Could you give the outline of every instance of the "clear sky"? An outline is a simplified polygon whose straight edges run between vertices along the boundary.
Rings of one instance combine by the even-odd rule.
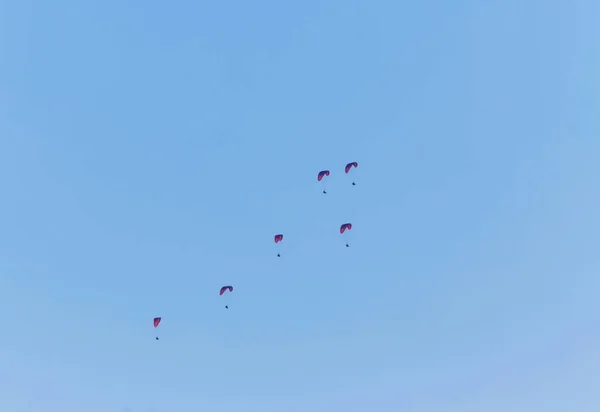
[[[600,3],[596,0],[413,1],[305,0],[159,1],[1,0],[0,11],[0,410],[10,412],[307,412],[344,411],[411,412],[597,412],[600,408],[600,213],[600,48]],[[342,169],[348,161],[359,161],[355,187]],[[318,170],[331,171],[325,196],[315,179]],[[344,222],[353,222],[348,249],[337,228]],[[233,284],[234,293],[219,297],[220,286]],[[151,321],[162,315],[158,342]],[[284,243],[274,245],[273,234],[284,233]]]

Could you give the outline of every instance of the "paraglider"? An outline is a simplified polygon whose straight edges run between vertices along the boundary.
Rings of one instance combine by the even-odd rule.
[[[233,292],[233,287],[231,286],[223,286],[220,290],[219,294],[222,295],[226,292],[226,291]]]
[[[344,233],[347,229],[348,231],[352,229],[352,224],[350,223],[345,223],[340,226],[340,234],[344,234]],[[349,245],[350,244],[346,243],[346,247],[349,247]]]
[[[155,317],[153,320],[154,329],[155,328],[157,328],[160,323],[162,319],[161,317]],[[159,338],[160,337],[156,336],[156,340],[159,340]]]
[[[231,286],[222,286],[220,290],[219,295],[222,296],[226,291],[233,292],[233,287]],[[225,305],[225,308],[228,309],[228,305]]]
[[[351,162],[347,164],[346,163],[345,169],[345,173],[348,174],[352,168],[352,167],[356,168],[358,167],[358,163],[356,162]],[[354,186],[357,184],[353,181],[352,184]]]
[[[330,175],[330,171],[328,170],[323,170],[318,173],[317,178],[318,182],[321,182],[323,178],[328,176]],[[327,193],[324,186],[323,185],[323,189],[322,193],[324,194],[328,194]]]
[[[278,234],[274,236],[274,241],[276,244],[282,241],[283,239],[283,234]],[[279,252],[277,255],[277,257],[279,257],[281,256]]]

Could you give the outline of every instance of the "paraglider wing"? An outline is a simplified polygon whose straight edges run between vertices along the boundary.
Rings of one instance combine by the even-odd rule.
[[[159,325],[162,319],[161,317],[155,317],[153,320],[153,324],[155,328]]]
[[[329,170],[323,170],[318,173],[318,181],[320,181],[324,178],[323,177],[331,175]]]
[[[345,167],[345,172],[347,175],[352,167],[356,168],[358,167],[358,163],[356,162],[349,162]]]
[[[352,228],[352,224],[350,223],[345,223],[340,226],[340,234],[342,234],[347,230],[351,230]]]
[[[277,243],[283,240],[283,234],[278,234],[274,236],[274,242]]]
[[[231,292],[233,292],[233,287],[231,286],[224,286],[220,289],[220,293],[218,294],[223,295],[228,289]]]

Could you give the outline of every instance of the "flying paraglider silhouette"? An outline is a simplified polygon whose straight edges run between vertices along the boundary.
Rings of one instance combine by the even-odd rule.
[[[161,317],[155,317],[153,320],[154,329],[155,328],[157,328],[160,323],[162,319]],[[159,340],[159,338],[160,337],[156,336],[156,340]]]
[[[352,167],[356,168],[358,167],[358,163],[356,162],[351,162],[347,164],[346,163],[345,169],[345,173],[348,174],[352,168]],[[356,185],[355,181],[353,181],[352,184],[354,186]]]
[[[340,234],[344,234],[344,233],[347,229],[348,231],[352,229],[352,224],[350,223],[345,223],[340,226]],[[346,243],[346,247],[349,247],[349,243]]]
[[[320,183],[324,177],[328,177],[330,175],[330,171],[328,170],[323,170],[318,173],[317,178],[317,179]],[[327,192],[324,185],[323,184],[323,189],[322,193],[325,194],[327,194]]]
[[[283,239],[283,234],[278,234],[274,236],[274,241],[276,244],[282,241]],[[281,257],[280,253],[277,253],[277,257]]]
[[[233,287],[231,286],[222,286],[220,290],[219,295],[222,296],[226,291],[233,292]],[[228,309],[228,305],[225,305],[225,308]]]

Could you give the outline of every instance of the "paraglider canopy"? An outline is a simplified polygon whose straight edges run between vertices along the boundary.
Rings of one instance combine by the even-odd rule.
[[[351,230],[352,228],[352,224],[350,223],[345,223],[340,226],[340,233],[342,234],[347,230]]]
[[[331,175],[329,170],[323,170],[318,173],[318,178],[317,176],[318,181],[320,181],[324,178],[323,177]]]
[[[345,173],[348,174],[352,167],[356,168],[358,167],[358,163],[356,162],[349,162],[345,167]]]
[[[223,286],[220,290],[219,294],[222,295],[228,290],[229,292],[233,292],[233,287],[231,286]]]
[[[274,236],[274,242],[277,243],[283,240],[283,234],[278,234]]]

